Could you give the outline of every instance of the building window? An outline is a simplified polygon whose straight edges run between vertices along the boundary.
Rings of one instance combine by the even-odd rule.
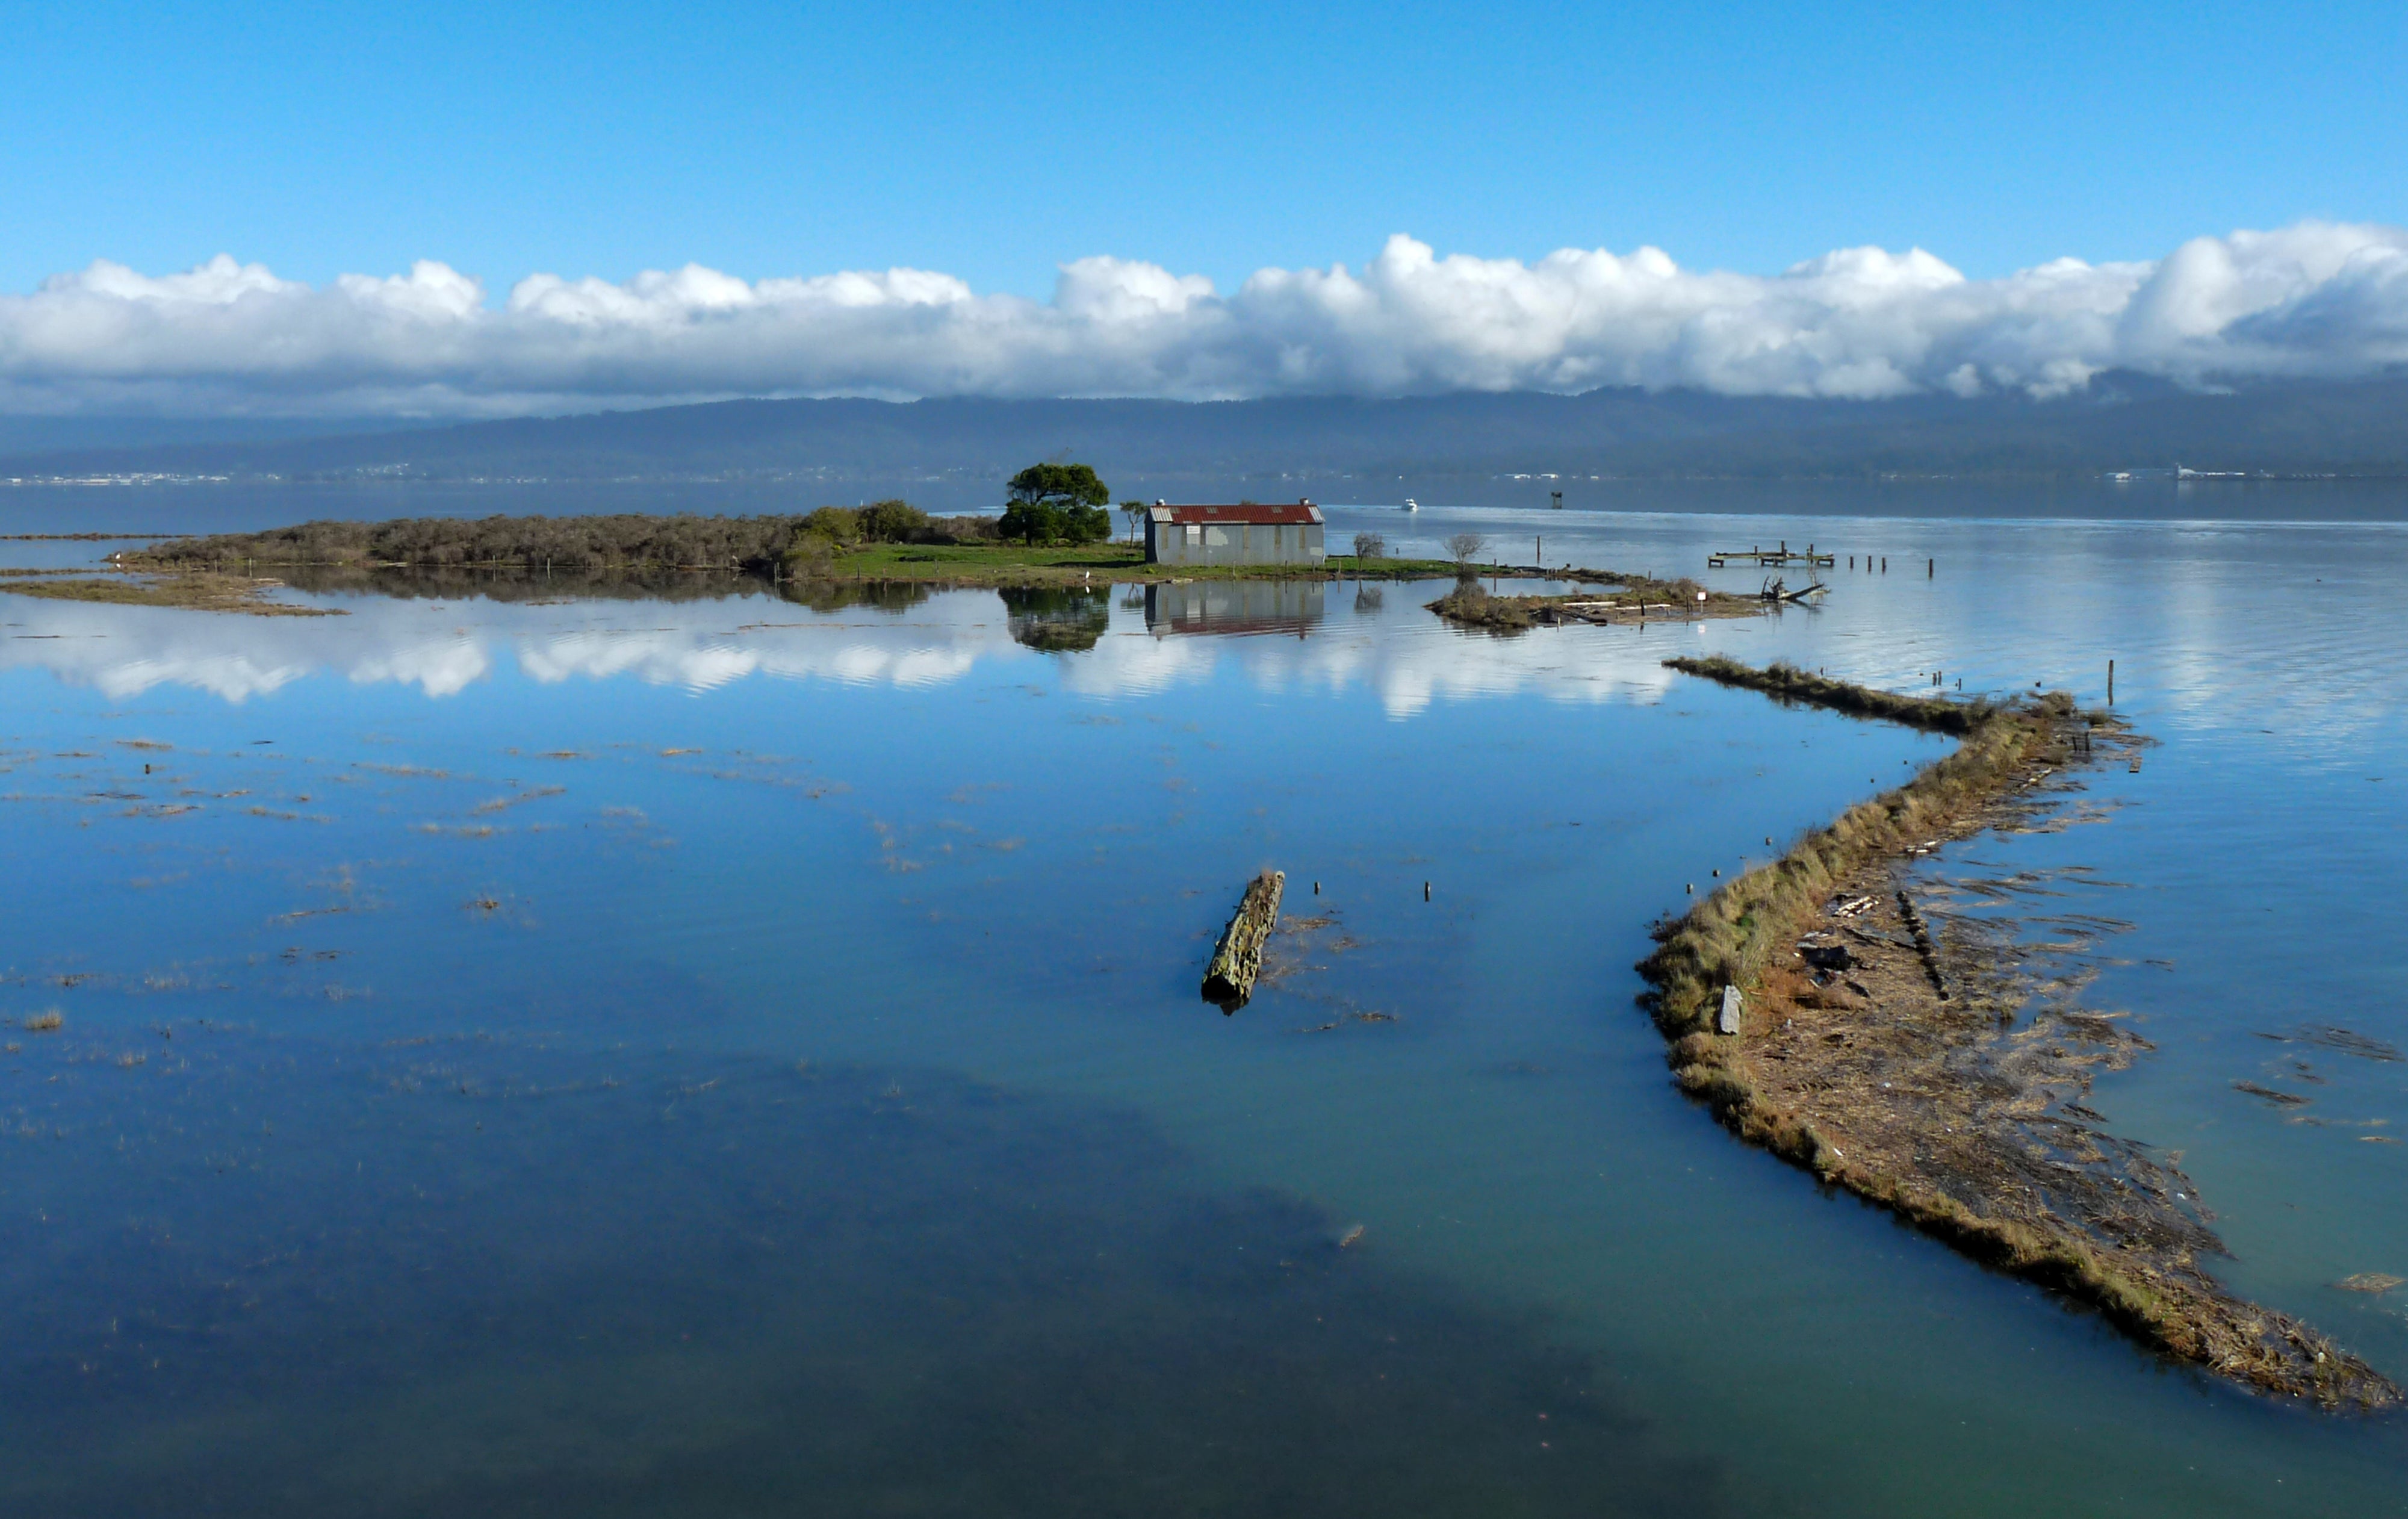
[[[1228,545],[1228,537],[1225,528],[1215,526],[1206,529],[1206,546],[1211,548],[1223,548]]]
[[[1185,526],[1185,542],[1190,546],[1195,546],[1200,544],[1202,533],[1200,525],[1192,523]]]

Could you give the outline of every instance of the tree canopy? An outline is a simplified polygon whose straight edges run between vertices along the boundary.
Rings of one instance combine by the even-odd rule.
[[[1033,543],[1063,541],[1081,543],[1100,541],[1110,536],[1110,492],[1090,466],[1043,462],[1022,470],[1008,481],[1009,501],[999,524],[1002,537]]]
[[[1090,466],[1054,463],[1032,465],[1012,477],[1008,485],[1010,502],[1061,506],[1105,506],[1111,501],[1110,492]]]

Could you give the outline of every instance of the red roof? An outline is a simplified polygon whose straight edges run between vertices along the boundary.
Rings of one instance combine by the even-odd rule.
[[[1290,504],[1182,505],[1157,503],[1152,509],[1153,520],[1176,524],[1212,523],[1271,525],[1316,524],[1324,521],[1318,508],[1307,500]]]

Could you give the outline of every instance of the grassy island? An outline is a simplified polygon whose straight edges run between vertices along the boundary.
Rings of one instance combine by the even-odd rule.
[[[1765,669],[1718,658],[1667,660],[1670,668],[1771,696],[1959,737],[1959,748],[1913,779],[1801,837],[1781,859],[1724,884],[1683,917],[1657,925],[1644,1001],[1667,1039],[1679,1083],[1742,1137],[1899,1215],[1978,1259],[2082,1301],[2162,1353],[2254,1388],[2340,1410],[2395,1405],[2401,1389],[2302,1323],[2228,1293],[2200,1263],[2226,1253],[2186,1177],[2116,1136],[2081,1102],[2095,1072],[2125,1065],[2148,1046],[2113,1019],[2036,993],[2012,940],[1942,941],[1916,906],[1906,865],[1946,839],[2036,824],[2087,766],[2138,743],[2109,713],[2081,713],[2062,692],[1999,703],[1897,695],[1775,665]]]
[[[556,575],[593,580],[657,580],[724,575],[786,580],[921,582],[960,586],[1029,587],[1220,579],[1426,579],[1452,575],[1466,567],[1482,576],[1535,577],[1535,569],[1438,560],[1331,556],[1320,566],[1174,566],[1148,564],[1140,547],[1125,541],[1039,542],[1005,539],[995,517],[929,517],[897,502],[867,509],[823,509],[807,514],[740,517],[623,515],[565,518],[402,519],[378,523],[318,522],[264,532],[172,539],[111,556],[122,569],[159,573],[312,570],[368,578],[431,572],[478,572],[499,577]]]

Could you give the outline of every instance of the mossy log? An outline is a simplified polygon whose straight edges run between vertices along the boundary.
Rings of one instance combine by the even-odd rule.
[[[1201,997],[1232,1013],[1248,1000],[1260,971],[1264,947],[1278,920],[1284,881],[1283,871],[1265,870],[1248,884],[1237,909],[1217,943],[1201,985]]]

